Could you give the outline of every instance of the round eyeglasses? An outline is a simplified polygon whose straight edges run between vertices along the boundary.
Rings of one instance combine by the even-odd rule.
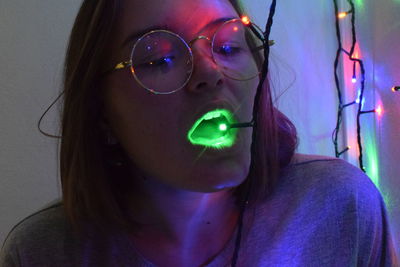
[[[202,39],[207,40],[211,45],[211,51],[212,59],[226,77],[234,80],[243,81],[249,80],[258,76],[260,72],[254,57],[254,53],[262,49],[264,46],[250,45],[248,40],[255,41],[263,34],[256,34],[259,28],[253,24],[247,23],[238,18],[229,20],[220,25],[215,32],[211,40],[205,36],[200,36],[192,40],[188,43],[181,37],[177,34],[166,30],[156,30],[148,32],[139,38],[135,43],[131,52],[129,61],[118,63],[113,70],[117,70],[129,67],[136,81],[144,88],[155,94],[171,94],[181,89],[188,83],[193,71],[193,53],[191,47],[195,41]]]

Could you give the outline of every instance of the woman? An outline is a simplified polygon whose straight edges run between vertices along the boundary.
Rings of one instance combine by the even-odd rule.
[[[253,104],[259,79],[260,59],[250,27],[240,20],[241,10],[235,0],[151,0],[143,1],[84,1],[74,25],[66,58],[61,153],[62,202],[47,207],[17,225],[7,239],[0,258],[2,266],[302,266],[340,265],[347,266],[394,266],[395,258],[387,223],[384,205],[376,188],[360,171],[337,159],[309,156],[294,155],[296,144],[295,127],[273,107],[268,86],[263,87],[254,135],[254,149],[251,153],[253,129],[246,123],[252,120]]]

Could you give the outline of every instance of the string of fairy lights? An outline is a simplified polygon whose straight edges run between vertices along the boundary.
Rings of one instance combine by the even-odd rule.
[[[366,172],[366,169],[363,162],[363,151],[361,131],[361,116],[364,115],[374,113],[381,117],[383,111],[382,106],[378,105],[375,109],[369,110],[364,110],[366,73],[363,60],[360,59],[355,51],[357,43],[357,39],[355,23],[356,19],[356,11],[354,3],[352,0],[346,0],[350,9],[346,11],[339,10],[338,0],[333,0],[335,11],[335,22],[338,47],[334,64],[334,72],[338,101],[337,121],[336,126],[332,134],[332,139],[335,149],[335,153],[336,157],[339,157],[351,149],[351,147],[339,148],[339,132],[342,126],[343,120],[343,114],[345,109],[351,106],[357,105],[356,127],[358,152],[358,160],[360,169]],[[343,98],[343,88],[341,80],[339,78],[339,68],[340,58],[342,55],[352,62],[353,66],[352,65],[351,81],[355,86],[358,82],[360,86],[358,90],[356,99],[353,101],[345,104]],[[350,50],[346,50],[343,46],[341,32],[342,32],[340,20],[350,20],[351,28],[351,41],[352,39]],[[392,86],[392,92],[400,92],[400,86]],[[360,77],[357,77],[357,66],[360,71]]]

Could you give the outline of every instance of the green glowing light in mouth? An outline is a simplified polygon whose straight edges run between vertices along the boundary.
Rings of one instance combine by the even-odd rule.
[[[225,148],[233,146],[236,140],[237,129],[228,129],[230,124],[234,123],[234,119],[232,114],[230,111],[223,109],[216,109],[205,114],[200,118],[196,121],[189,131],[187,137],[190,143],[194,145],[198,145],[203,146],[209,148],[213,148],[218,149]]]
[[[219,125],[219,130],[222,131],[226,131],[227,129],[227,125],[224,123],[223,123]]]

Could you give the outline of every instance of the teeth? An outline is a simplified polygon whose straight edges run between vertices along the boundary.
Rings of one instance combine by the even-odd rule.
[[[209,113],[207,113],[204,118],[204,120],[210,120],[212,119],[221,117],[221,113],[213,112]]]

